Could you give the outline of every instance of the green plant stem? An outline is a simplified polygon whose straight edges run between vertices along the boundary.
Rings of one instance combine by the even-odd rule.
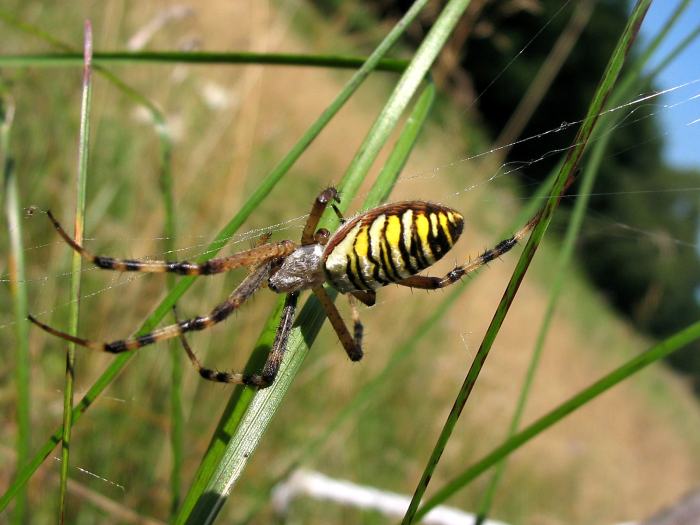
[[[197,523],[212,520],[218,513],[289,387],[319,330],[325,316],[313,297],[303,307],[295,328],[289,338],[286,354],[275,383],[253,398],[234,392],[231,396],[238,398],[234,406],[231,401],[219,424],[219,428],[226,427],[234,430],[230,441],[213,443],[203,459],[194,482],[186,498],[177,523]],[[402,112],[414,94],[432,62],[425,59],[425,53],[411,62],[360,148],[339,186],[342,192],[343,199],[339,206],[341,210],[345,210],[379,152],[397,123]],[[371,56],[375,57],[393,45],[389,43],[400,35],[425,4],[425,0],[418,0],[408,11]],[[388,171],[384,177],[379,177],[375,183],[376,195],[388,194],[393,184],[392,174]],[[266,351],[270,348],[263,342],[278,323],[278,316],[272,316],[267,320],[266,327],[255,348]],[[331,229],[333,225],[327,214],[320,226]]]
[[[574,180],[574,174],[595,126],[622,68],[626,56],[650,4],[650,0],[639,0],[632,13],[599,84],[587,114],[573,142],[574,146],[568,151],[566,159],[555,181],[551,195],[538,217],[537,222],[521,256],[474,359],[424,470],[402,523],[406,525],[414,522],[419,504],[479,375],[502,324],[519,288],[523,278],[549,224],[563,192]]]
[[[91,87],[92,31],[90,22],[86,21],[85,26],[84,49],[84,62],[82,80],[82,95],[80,121],[80,133],[78,155],[76,187],[76,204],[74,238],[76,243],[82,244],[84,225],[87,182],[87,166],[90,126],[89,117],[90,113]],[[68,349],[66,357],[66,366],[63,423],[60,480],[59,518],[60,523],[64,523],[66,507],[67,482],[70,465],[70,443],[72,423],[75,355],[75,343],[68,343]],[[82,264],[82,256],[78,253],[73,251],[71,270],[70,300],[68,334],[77,335],[79,321],[80,295]]]
[[[416,519],[420,519],[428,512],[445,501],[452,495],[489,468],[576,410],[649,365],[692,343],[700,338],[700,321],[678,332],[617,368],[538,419],[513,436],[454,478],[432,496],[417,512]]]
[[[30,396],[30,387],[29,327],[27,320],[28,306],[26,276],[26,267],[23,247],[22,220],[22,212],[15,173],[10,152],[10,134],[14,113],[14,104],[8,93],[4,92],[4,86],[0,84],[0,168],[3,174],[4,204],[9,240],[8,262],[9,284],[12,297],[15,328],[15,379],[17,387],[17,438],[16,443],[17,465],[23,464],[29,456],[31,439]],[[13,515],[13,523],[21,524],[28,522],[28,510],[27,491],[23,490],[18,496]]]
[[[315,55],[280,53],[230,52],[198,52],[140,51],[136,52],[118,51],[94,52],[94,65],[99,66],[145,63],[151,66],[155,63],[168,64],[182,63],[208,65],[260,65],[299,66],[344,69],[357,69],[366,62],[367,57],[335,55]],[[76,52],[66,52],[64,53],[52,53],[9,55],[0,55],[0,67],[61,67],[79,65],[82,60],[81,54]],[[404,70],[408,62],[404,60],[385,58],[377,63],[375,70],[397,73]]]
[[[289,339],[287,351],[275,384],[255,397],[238,427],[205,488],[201,489],[199,502],[192,512],[187,514],[187,523],[207,523],[212,521],[219,512],[254,448],[284,396],[307,354],[324,317],[314,297],[305,304],[299,317],[298,327],[294,329]],[[341,211],[345,210],[352,196],[356,193],[370,168],[398,122],[400,117],[468,4],[469,0],[452,0],[445,8],[421,45],[365,138],[339,186],[345,198],[340,204]],[[388,175],[384,178],[377,178],[374,185],[373,198],[388,194],[394,182]],[[327,215],[320,225],[330,229],[337,223],[337,218]],[[365,206],[371,207],[378,203],[365,202]],[[268,321],[268,329],[272,321]]]

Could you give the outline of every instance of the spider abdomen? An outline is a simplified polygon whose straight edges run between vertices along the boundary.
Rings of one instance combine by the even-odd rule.
[[[446,254],[458,239],[463,229],[463,216],[453,209],[437,204],[420,201],[406,201],[392,204],[372,209],[351,219],[332,235],[324,249],[324,268],[328,281],[339,291],[345,293],[360,290],[373,290],[409,277],[432,265]]]

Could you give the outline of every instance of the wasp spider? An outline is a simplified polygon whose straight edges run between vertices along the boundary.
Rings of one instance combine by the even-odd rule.
[[[412,288],[436,289],[448,286],[511,249],[534,226],[532,221],[512,237],[502,241],[473,260],[456,267],[443,277],[415,275],[442,258],[459,238],[463,228],[463,216],[456,211],[438,204],[420,201],[399,202],[378,207],[344,221],[335,203],[339,201],[337,189],[330,187],[320,193],[316,199],[302,233],[300,245],[288,240],[263,244],[227,257],[216,258],[200,264],[183,261],[147,261],[120,259],[94,255],[70,238],[49,211],[48,216],[61,237],[75,250],[99,268],[128,272],[170,272],[181,275],[211,275],[243,267],[253,268],[247,276],[228,298],[209,313],[160,328],[141,336],[105,343],[80,338],[57,330],[30,316],[30,320],[50,334],[95,350],[113,353],[132,351],[155,342],[180,336],[191,363],[204,379],[225,383],[238,383],[263,388],[272,384],[278,371],[292,326],[299,292],[309,289],[316,295],[351,361],[362,359],[362,328],[354,298],[371,307],[375,303],[376,289],[392,283]],[[218,371],[203,367],[185,340],[184,333],[206,329],[226,319],[260,288],[266,286],[274,292],[288,294],[271,351],[261,372],[250,375]],[[339,292],[348,296],[353,313],[354,328],[351,334],[323,286],[327,282]],[[328,205],[332,206],[343,224],[333,235],[326,229],[316,229],[321,216]]]

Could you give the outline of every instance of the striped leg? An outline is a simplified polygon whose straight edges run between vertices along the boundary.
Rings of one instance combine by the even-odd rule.
[[[530,222],[513,236],[498,243],[495,247],[484,252],[476,258],[465,265],[456,267],[443,277],[433,277],[417,275],[411,276],[400,281],[396,284],[413,288],[428,289],[436,289],[443,288],[457,282],[463,277],[477,270],[481,267],[509,251],[523,239],[534,227],[538,216],[537,215]]]
[[[174,273],[182,275],[209,275],[229,271],[239,267],[254,266],[267,259],[286,256],[293,252],[296,247],[292,241],[285,240],[277,243],[263,244],[227,257],[218,258],[199,264],[186,261],[148,261],[114,258],[94,255],[72,239],[54,217],[49,210],[47,213],[55,228],[64,241],[82,256],[99,268],[125,272],[129,271],[157,273]]]
[[[353,337],[356,348],[361,348],[363,339],[364,328],[360,318],[359,310],[358,310],[355,297],[351,294],[348,294],[347,296],[349,304],[351,308],[353,323]]]
[[[180,339],[189,359],[201,377],[207,380],[216,382],[240,384],[265,388],[271,385],[274,381],[286,350],[288,338],[292,328],[295,315],[298,293],[292,293],[287,295],[280,323],[278,327],[273,345],[261,373],[257,374],[248,374],[229,372],[224,372],[204,367],[192,350],[184,334],[180,334]]]
[[[108,343],[98,342],[77,337],[57,330],[39,321],[30,315],[29,320],[47,332],[79,345],[95,350],[116,353],[131,351],[156,342],[176,337],[187,332],[206,329],[224,320],[243,304],[268,278],[272,264],[271,262],[266,262],[253,270],[230,295],[227,300],[217,306],[207,316],[200,316],[173,324],[153,331],[144,335]]]
[[[361,346],[361,340],[354,339],[349,332],[337,309],[323,287],[312,288],[315,295],[316,295],[325,311],[330,322],[350,359],[353,361],[359,361],[363,356],[363,352]],[[359,335],[361,336],[361,330]]]

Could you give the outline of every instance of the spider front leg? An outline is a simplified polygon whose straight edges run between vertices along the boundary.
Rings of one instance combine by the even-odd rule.
[[[251,249],[237,253],[227,257],[212,259],[200,264],[184,261],[148,261],[116,258],[94,255],[72,239],[66,232],[50,211],[46,212],[54,227],[65,242],[83,257],[99,268],[126,272],[131,271],[157,273],[175,273],[181,275],[210,275],[229,271],[239,267],[254,266],[270,258],[284,257],[293,252],[296,246],[292,241],[287,240],[273,243],[258,245]]]
[[[120,353],[134,350],[156,342],[176,337],[187,332],[206,329],[226,319],[236,310],[256,291],[264,284],[269,277],[273,263],[272,261],[267,261],[254,269],[239,285],[230,295],[227,300],[217,306],[207,316],[200,316],[173,324],[153,331],[144,335],[106,343],[80,338],[55,329],[39,321],[30,315],[29,320],[47,332],[74,343],[94,350],[112,353]]]
[[[180,339],[190,361],[202,378],[213,382],[240,384],[262,388],[267,388],[274,382],[286,350],[288,340],[293,324],[298,296],[298,292],[287,294],[280,322],[277,329],[275,339],[262,371],[258,374],[248,374],[219,371],[204,367],[192,350],[184,334],[180,334]]]

